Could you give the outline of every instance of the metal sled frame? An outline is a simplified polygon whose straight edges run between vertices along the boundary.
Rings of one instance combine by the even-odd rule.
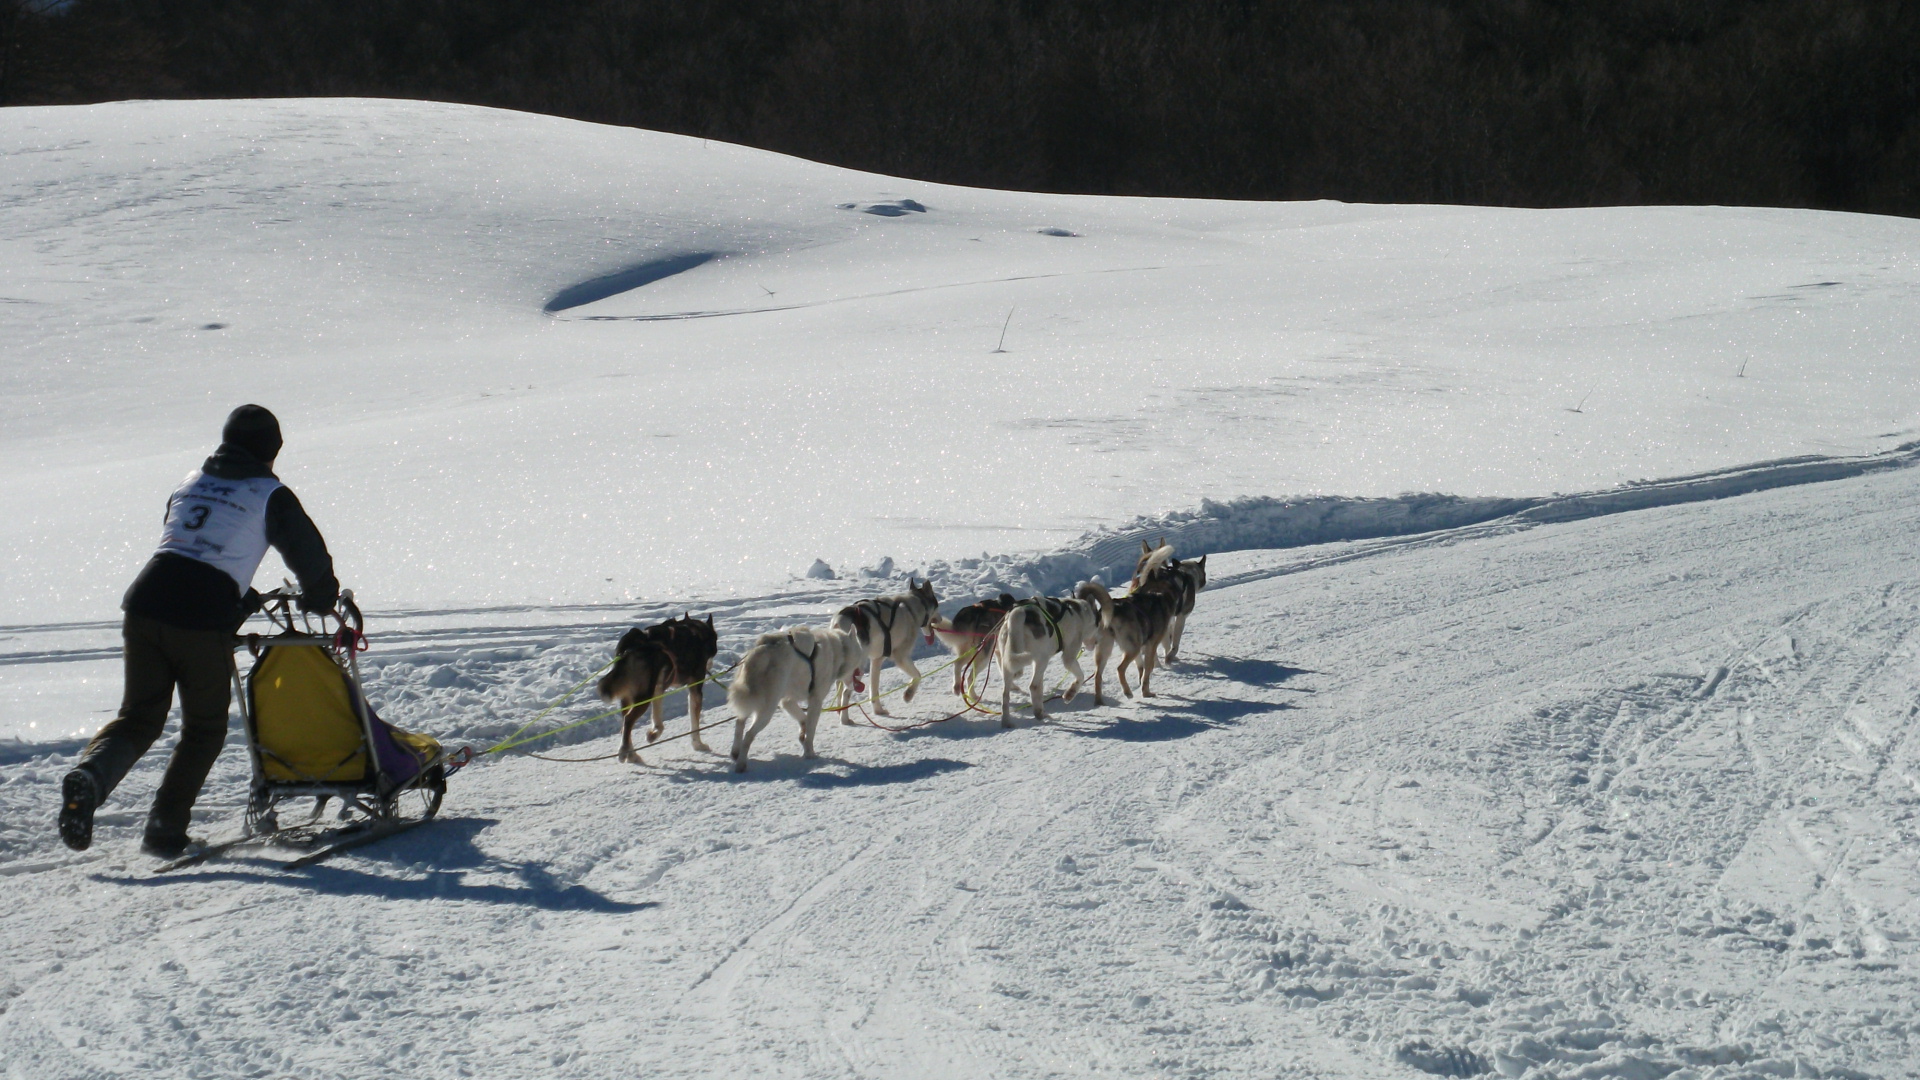
[[[449,754],[443,749],[411,779],[388,788],[378,766],[374,732],[375,718],[362,690],[356,648],[364,622],[350,592],[343,592],[338,610],[312,617],[294,610],[295,593],[289,588],[266,594],[265,616],[279,632],[271,635],[251,634],[235,638],[235,649],[246,648],[256,661],[243,678],[237,662],[232,670],[251,770],[244,834],[258,838],[283,831],[277,817],[281,801],[309,796],[316,800],[311,819],[300,824],[316,824],[330,799],[341,800],[340,817],[349,824],[378,829],[381,834],[428,820],[436,815],[444,795]],[[359,751],[366,763],[361,779],[340,782],[314,778],[286,780],[272,778],[266,769],[269,757],[286,771],[299,772],[260,744],[251,681],[272,649],[286,646],[317,646],[333,661],[350,687],[349,697],[360,728]]]

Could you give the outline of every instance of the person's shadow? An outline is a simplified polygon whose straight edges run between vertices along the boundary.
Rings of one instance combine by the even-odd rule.
[[[354,857],[403,865],[420,876],[394,877],[325,862],[297,869],[273,869],[274,855],[260,853],[249,856],[244,848],[232,856],[170,873],[136,877],[93,874],[94,880],[138,888],[161,888],[185,883],[238,882],[273,885],[325,895],[407,900],[459,900],[556,910],[628,913],[658,906],[655,902],[616,901],[583,885],[567,883],[553,876],[544,863],[504,862],[490,857],[474,843],[478,835],[498,822],[491,818],[440,819],[351,853]],[[483,870],[507,873],[518,879],[519,885],[489,882],[469,884],[464,880],[468,871]]]

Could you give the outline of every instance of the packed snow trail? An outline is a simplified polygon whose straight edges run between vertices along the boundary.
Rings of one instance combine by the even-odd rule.
[[[1920,1068],[1915,1017],[1920,664],[1920,472],[1900,471],[1502,533],[1477,530],[1335,562],[1315,548],[1224,556],[1189,628],[1192,661],[1165,672],[1158,699],[1095,710],[1084,697],[1043,727],[962,720],[902,735],[826,724],[819,762],[798,760],[789,727],[772,727],[749,774],[679,745],[646,753],[647,768],[505,759],[462,772],[430,829],[299,874],[240,859],[156,880],[130,842],[158,764],[136,771],[94,851],[70,863],[47,844],[60,754],[0,764],[0,803],[17,834],[8,883],[0,1059],[13,1076],[239,1075],[705,1076],[722,1070],[781,1076],[1153,1076],[1902,1077]],[[369,678],[406,715],[392,676],[455,666],[395,662]],[[242,769],[229,753],[209,790],[236,810]],[[915,712],[947,708],[946,689],[930,686]]]

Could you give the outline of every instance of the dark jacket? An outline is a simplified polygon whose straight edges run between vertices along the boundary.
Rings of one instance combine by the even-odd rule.
[[[123,598],[122,609],[181,629],[229,632],[245,618],[242,592],[232,577],[211,565],[183,555],[162,552],[155,555],[143,569]],[[325,542],[292,491],[284,486],[275,490],[268,500],[265,519],[266,539],[297,577],[303,592],[302,606],[315,610],[329,610],[337,599],[339,588]],[[201,468],[205,474],[223,479],[274,478],[271,469],[248,450],[229,442],[223,443]]]

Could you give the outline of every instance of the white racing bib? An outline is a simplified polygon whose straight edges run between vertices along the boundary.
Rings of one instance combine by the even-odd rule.
[[[265,524],[267,504],[272,493],[283,485],[277,479],[262,477],[235,480],[216,478],[195,470],[172,495],[158,551],[186,556],[216,567],[234,579],[242,591],[248,588],[268,546]]]

